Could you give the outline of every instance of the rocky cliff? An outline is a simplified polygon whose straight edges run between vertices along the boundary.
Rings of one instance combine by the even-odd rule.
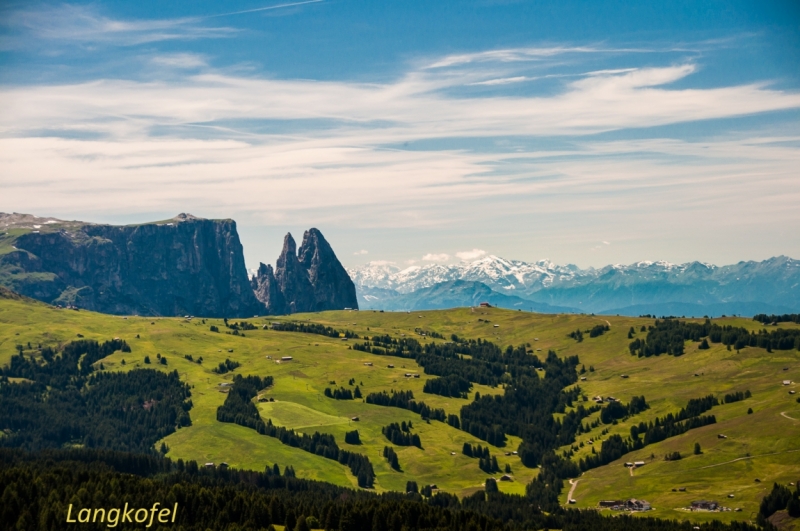
[[[104,313],[154,315],[191,315],[215,317],[242,317],[265,313],[264,306],[256,299],[247,277],[242,249],[234,220],[203,220],[185,213],[164,222],[137,225],[117,226],[71,222],[13,214],[0,214],[0,227],[5,229],[0,242],[0,282],[17,292],[49,303],[71,305]]]
[[[300,249],[296,250],[296,244],[291,234],[286,234],[282,251],[277,261],[274,273],[271,266],[261,263],[257,272],[251,279],[251,284],[258,300],[265,304],[270,314],[278,314],[322,311],[349,308],[358,308],[355,286],[347,272],[339,261],[330,245],[318,229],[312,228],[305,232]]]

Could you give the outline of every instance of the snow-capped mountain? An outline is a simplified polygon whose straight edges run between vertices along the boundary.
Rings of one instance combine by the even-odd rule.
[[[391,308],[389,301],[401,296],[455,281],[468,281],[481,283],[499,293],[553,306],[573,308],[583,312],[634,314],[651,313],[666,314],[704,312],[709,314],[800,311],[800,261],[781,256],[759,262],[749,261],[721,267],[697,261],[679,264],[662,261],[642,261],[627,265],[616,264],[597,269],[581,269],[573,265],[558,265],[546,260],[530,263],[490,255],[474,261],[443,265],[435,264],[403,268],[384,262],[374,262],[348,271],[356,286],[362,308]],[[416,296],[413,304],[424,305],[429,303]],[[408,296],[394,302],[408,306]],[[439,300],[443,300],[440,292],[436,292]],[[472,304],[465,297],[464,305]]]
[[[402,269],[393,264],[384,262],[372,262],[359,268],[347,269],[357,287],[392,289],[400,293],[408,293],[444,282],[456,280],[464,280],[481,282],[498,291],[518,290],[527,293],[558,283],[594,274],[594,269],[582,270],[574,265],[559,266],[547,260],[543,260],[533,263],[505,259],[491,254],[475,261],[444,265],[440,264],[432,264],[421,266],[412,266]]]

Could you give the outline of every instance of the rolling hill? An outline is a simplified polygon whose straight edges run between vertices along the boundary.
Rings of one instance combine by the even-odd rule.
[[[697,522],[752,520],[762,498],[774,484],[798,481],[800,457],[800,405],[792,394],[800,380],[800,354],[796,349],[767,351],[756,346],[729,350],[719,342],[703,350],[697,341],[686,341],[683,356],[632,357],[628,349],[630,329],[634,339],[647,336],[640,328],[654,325],[654,319],[561,314],[539,314],[492,308],[464,308],[418,312],[338,311],[280,317],[265,317],[225,323],[222,319],[122,317],[56,308],[35,301],[0,296],[0,365],[7,365],[20,346],[25,357],[37,356],[39,345],[58,348],[77,338],[104,340],[118,337],[130,344],[131,352],[116,351],[94,364],[99,372],[125,373],[145,367],[144,357],[166,359],[147,367],[176,372],[192,391],[191,424],[163,438],[168,458],[230,464],[234,468],[262,470],[266,467],[292,465],[298,476],[354,487],[357,480],[345,465],[288,445],[243,426],[217,421],[217,409],[224,403],[236,375],[272,376],[275,382],[252,400],[263,420],[302,433],[322,432],[333,435],[341,448],[367,456],[375,470],[376,491],[404,491],[409,480],[463,496],[482,490],[487,476],[499,477],[508,466],[512,480],[497,482],[501,492],[522,495],[541,470],[522,463],[520,437],[510,434],[502,447],[439,420],[426,420],[410,410],[326,397],[325,388],[360,389],[364,394],[407,390],[430,407],[457,415],[475,401],[475,392],[486,398],[508,394],[504,386],[473,384],[467,399],[423,392],[426,383],[435,378],[413,359],[353,349],[364,340],[273,329],[273,323],[317,325],[366,337],[414,338],[423,345],[446,342],[437,336],[479,339],[501,346],[526,345],[532,363],[542,363],[550,350],[562,361],[577,356],[578,381],[562,390],[579,398],[551,417],[560,423],[580,405],[593,406],[593,396],[614,396],[626,404],[635,396],[645,396],[649,409],[607,422],[600,421],[605,405],[584,417],[573,442],[554,449],[575,463],[601,450],[602,443],[617,435],[628,438],[632,426],[679,412],[691,400],[711,394],[721,402],[710,409],[717,421],[646,446],[583,473],[571,495],[579,508],[595,508],[600,500],[636,498],[648,500],[655,508],[646,515]],[[411,422],[422,447],[393,445],[381,431],[388,423]],[[476,460],[461,453],[465,443],[487,447],[502,472],[486,474]],[[683,509],[696,499],[716,500],[740,512],[690,512]],[[763,325],[744,318],[724,318],[713,322],[757,331]],[[576,330],[588,331],[598,325],[610,327],[603,334],[577,341],[567,335]],[[401,470],[394,470],[382,455],[385,446],[394,446]],[[748,390],[752,397],[726,404],[723,395]],[[240,364],[227,373],[214,372],[226,359]],[[344,443],[346,433],[358,429],[360,445]],[[566,506],[570,487],[566,482],[558,500]],[[646,464],[632,471],[622,463],[642,460]],[[770,329],[799,329],[797,324],[783,323]],[[664,459],[676,450],[684,457],[677,462]],[[699,442],[702,452],[693,454],[694,444]]]

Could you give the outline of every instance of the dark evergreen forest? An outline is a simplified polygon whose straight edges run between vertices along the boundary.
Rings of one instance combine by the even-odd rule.
[[[679,356],[684,354],[684,342],[688,340],[699,342],[704,338],[707,342],[724,344],[730,349],[740,350],[746,347],[756,347],[763,348],[770,352],[774,350],[800,350],[800,330],[780,328],[768,331],[764,329],[752,333],[743,328],[729,325],[721,326],[706,319],[704,323],[690,323],[670,318],[661,320],[656,320],[655,325],[650,328],[645,339],[635,339],[629,346],[630,354],[642,357],[664,354]]]
[[[42,348],[40,360],[20,354],[13,356],[9,365],[0,370],[0,428],[8,434],[0,439],[0,446],[30,449],[56,448],[66,445],[81,445],[92,448],[104,448],[142,452],[151,452],[156,441],[191,423],[188,412],[192,405],[188,386],[180,381],[177,371],[166,373],[151,369],[139,369],[124,373],[111,373],[96,369],[93,364],[115,351],[131,352],[125,341],[116,340],[100,343],[89,340],[80,340],[67,344],[59,353],[48,347]],[[29,382],[9,383],[9,377],[26,378]]]
[[[416,492],[376,494],[293,477],[289,474],[281,475],[277,465],[260,472],[198,467],[196,462],[171,461],[159,456],[97,450],[52,450],[31,454],[16,450],[0,450],[0,485],[4,486],[0,517],[6,528],[48,531],[65,528],[67,508],[72,503],[75,510],[85,507],[120,507],[122,499],[132,507],[150,507],[155,501],[170,507],[177,502],[179,507],[176,522],[167,528],[187,531],[224,530],[228,531],[267,530],[272,525],[286,525],[289,530],[299,529],[301,521],[324,529],[347,531],[391,531],[404,529],[426,531],[513,531],[527,529],[561,529],[565,531],[693,531],[759,531],[757,527],[741,523],[726,525],[719,522],[700,524],[636,517],[606,517],[594,511],[558,510],[547,515],[521,497],[480,491],[461,500],[452,494],[440,493],[425,498]],[[97,522],[80,524],[81,529],[94,530],[108,529],[107,524]],[[129,530],[142,528],[141,524],[120,524],[114,529]]]

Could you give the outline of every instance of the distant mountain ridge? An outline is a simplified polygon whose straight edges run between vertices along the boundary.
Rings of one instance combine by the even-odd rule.
[[[695,262],[676,264],[663,261],[643,261],[628,265],[611,265],[597,269],[581,269],[574,265],[558,265],[546,260],[530,263],[490,255],[478,260],[447,265],[433,264],[402,269],[392,264],[375,262],[348,271],[356,284],[362,308],[377,308],[390,299],[456,280],[479,282],[499,293],[530,301],[587,313],[654,314],[689,314],[704,311],[698,315],[727,313],[746,314],[753,310],[783,312],[800,310],[800,261],[781,256],[759,262],[751,261],[724,266]],[[461,305],[469,305],[469,297],[464,296]],[[684,308],[682,312],[666,311]]]

